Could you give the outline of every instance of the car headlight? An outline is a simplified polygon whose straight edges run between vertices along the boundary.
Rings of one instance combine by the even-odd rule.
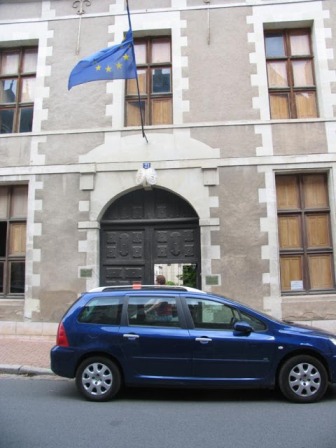
[[[330,340],[336,347],[336,337],[334,338],[330,338]]]

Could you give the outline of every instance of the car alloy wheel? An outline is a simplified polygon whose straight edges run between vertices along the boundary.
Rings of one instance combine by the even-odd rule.
[[[287,360],[280,371],[279,378],[279,385],[282,392],[289,400],[296,402],[315,402],[321,399],[325,393],[328,385],[328,381],[326,369],[320,361],[310,356],[299,355]]]
[[[94,357],[83,361],[77,370],[76,379],[76,383],[79,390],[88,400],[95,401],[105,401],[114,397],[118,392],[120,388],[120,373],[118,367],[111,361],[107,358],[101,357]]]

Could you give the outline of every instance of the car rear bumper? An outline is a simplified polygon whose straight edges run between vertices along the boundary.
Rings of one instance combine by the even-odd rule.
[[[54,346],[51,350],[50,354],[51,366],[51,370],[56,374],[63,377],[70,378],[74,378],[76,372],[77,358],[75,354],[75,350],[69,347]]]

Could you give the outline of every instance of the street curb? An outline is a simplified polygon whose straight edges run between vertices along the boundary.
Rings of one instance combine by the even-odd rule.
[[[47,375],[52,376],[50,375],[55,375],[50,369],[46,368],[42,368],[33,366],[23,365],[7,365],[5,364],[1,365],[0,363],[0,373],[7,374],[19,375],[34,376]]]

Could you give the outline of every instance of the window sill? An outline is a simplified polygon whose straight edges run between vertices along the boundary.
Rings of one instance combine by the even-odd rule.
[[[14,296],[16,295],[10,296],[1,296],[0,294],[0,305],[3,304],[11,302],[15,302],[16,303],[20,301],[24,302],[25,299],[23,295],[19,296]]]
[[[284,294],[281,296],[283,300],[284,303],[303,302],[329,301],[335,301],[336,299],[336,290],[332,290],[334,291],[326,292],[303,293],[291,294]]]

